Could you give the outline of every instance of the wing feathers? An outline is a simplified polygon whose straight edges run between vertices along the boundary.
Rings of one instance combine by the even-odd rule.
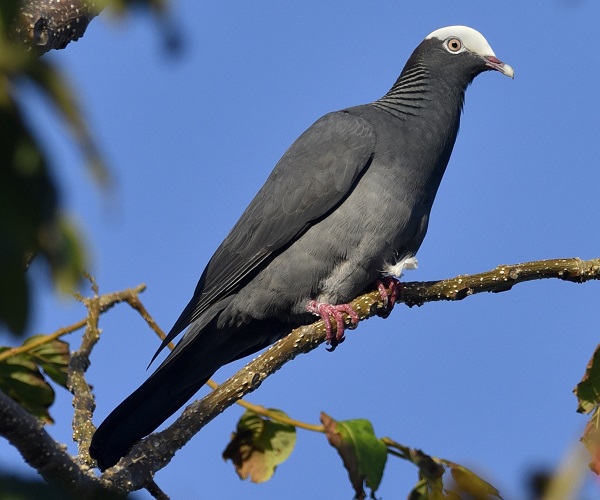
[[[316,221],[327,215],[349,194],[364,169],[370,164],[375,146],[376,138],[371,124],[362,118],[342,111],[325,115],[305,131],[284,154],[263,186],[211,259],[198,284],[194,296],[173,327],[157,353],[187,326],[201,316],[210,306],[224,297],[237,291],[242,285],[260,266],[301,235]]]

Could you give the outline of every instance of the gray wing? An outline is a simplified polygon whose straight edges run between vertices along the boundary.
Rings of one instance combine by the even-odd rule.
[[[376,139],[371,123],[361,118],[342,111],[328,114],[319,119],[296,140],[279,161],[265,183],[212,257],[201,277],[191,301],[186,307],[156,354],[188,325],[200,317],[211,305],[238,290],[267,262],[300,236],[312,225],[336,208],[350,192],[361,174],[370,164],[374,150]]]

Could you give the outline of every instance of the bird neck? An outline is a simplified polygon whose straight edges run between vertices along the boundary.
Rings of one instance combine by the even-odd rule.
[[[443,74],[433,74],[422,61],[418,61],[413,64],[404,68],[401,74],[392,87],[383,97],[373,103],[373,105],[403,120],[408,118],[421,117],[429,121],[434,117],[458,120],[462,109],[467,82],[457,82],[444,78]]]

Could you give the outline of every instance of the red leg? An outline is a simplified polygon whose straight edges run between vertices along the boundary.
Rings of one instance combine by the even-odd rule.
[[[345,326],[343,313],[346,313],[350,318],[351,325],[355,327],[359,321],[358,313],[348,304],[333,305],[312,300],[307,303],[306,310],[320,317],[324,322],[326,330],[326,336],[327,342],[331,347],[330,351],[333,351],[339,343],[343,342],[345,338],[344,335]],[[334,320],[336,325],[336,331],[333,335],[332,320]]]
[[[391,312],[401,291],[401,284],[398,279],[390,276],[387,276],[376,282],[383,304],[383,309],[378,315],[381,317],[386,318]]]

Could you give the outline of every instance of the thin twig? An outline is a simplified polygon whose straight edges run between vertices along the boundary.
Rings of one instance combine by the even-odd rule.
[[[263,406],[254,404],[242,399],[238,400],[236,404],[244,408],[257,414],[268,418],[279,423],[291,425],[295,427],[314,432],[324,433],[325,430],[323,425],[319,424],[311,424],[285,416],[279,412],[271,411]],[[205,384],[214,390],[220,387],[218,383],[211,379]]]
[[[158,500],[169,500],[169,496],[165,493],[162,490],[156,483],[154,480],[153,480],[146,484],[145,489],[149,492],[152,497]]]
[[[0,362],[4,361],[9,358],[21,354],[26,353],[41,345],[52,342],[60,337],[78,330],[86,326],[88,320],[85,318],[67,327],[61,328],[51,334],[46,335],[28,343],[17,347],[12,348],[0,353]]]

